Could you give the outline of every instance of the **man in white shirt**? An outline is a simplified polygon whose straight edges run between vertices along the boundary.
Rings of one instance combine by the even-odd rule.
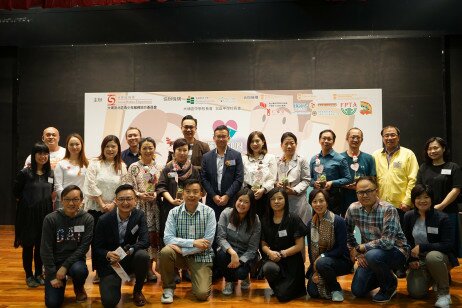
[[[42,136],[42,141],[49,147],[50,153],[49,159],[50,159],[51,168],[54,169],[57,163],[64,158],[66,149],[60,146],[59,145],[59,141],[60,137],[59,132],[56,128],[52,127],[48,127],[44,129]],[[24,167],[30,166],[31,162],[31,156],[29,155],[26,160]]]

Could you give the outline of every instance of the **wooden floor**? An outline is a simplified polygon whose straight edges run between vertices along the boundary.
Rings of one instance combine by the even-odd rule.
[[[44,287],[32,289],[26,286],[21,257],[21,249],[14,249],[12,244],[14,235],[12,229],[1,227],[0,232],[0,307],[44,307]],[[174,307],[191,307],[195,306],[206,307],[266,307],[272,306],[297,307],[318,307],[339,305],[327,300],[323,300],[300,298],[285,304],[279,303],[276,298],[267,296],[268,286],[265,281],[253,281],[250,290],[241,292],[240,288],[236,288],[236,293],[232,296],[221,296],[222,282],[213,284],[213,293],[208,302],[196,302],[190,291],[190,283],[180,283],[175,291]],[[398,294],[385,306],[392,307],[432,307],[435,300],[435,296],[431,291],[428,299],[416,301],[410,299],[407,295],[405,279],[399,279]],[[98,286],[91,283],[94,273],[88,277],[85,288],[89,296],[88,302],[81,304],[75,303],[71,283],[67,285],[64,307],[102,307],[100,299]],[[345,293],[345,300],[341,305],[345,307],[368,307],[377,306],[369,299],[355,299],[350,291],[352,275],[348,275],[340,278],[340,282]],[[451,271],[453,280],[451,291],[453,307],[462,307],[462,268],[458,267]],[[148,302],[146,307],[154,306],[159,307],[162,290],[160,282],[154,284],[146,284],[143,290]],[[132,285],[127,284],[123,286],[123,296],[119,307],[136,307],[131,301]]]

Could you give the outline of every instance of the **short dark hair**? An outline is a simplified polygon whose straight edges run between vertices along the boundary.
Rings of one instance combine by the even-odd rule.
[[[449,161],[450,153],[449,149],[447,146],[447,142],[443,139],[439,137],[430,137],[426,142],[424,148],[424,158],[426,163],[430,165],[432,164],[432,159],[429,157],[427,152],[430,144],[431,143],[436,141],[444,150],[443,155],[443,159],[446,163],[447,162]]]
[[[383,127],[380,134],[382,135],[380,136],[383,136],[383,132],[385,129],[392,128],[396,130],[398,136],[400,136],[400,131],[398,127],[396,126],[390,125],[386,125],[388,126]]]
[[[183,125],[183,122],[186,120],[192,120],[196,123],[195,124],[197,128],[197,119],[196,119],[191,115],[187,115],[183,117],[181,121],[181,125]]]
[[[182,146],[188,145],[188,143],[186,139],[184,138],[178,138],[180,139],[176,139],[173,144],[173,151],[174,153],[176,149]]]
[[[356,180],[356,184],[363,180],[365,180],[371,182],[373,185],[374,183],[375,188],[378,188],[378,185],[377,180],[375,176],[361,176]]]
[[[336,135],[333,130],[330,129],[326,129],[324,130],[319,133],[319,136],[318,140],[320,140],[322,135],[325,133],[331,133],[333,137],[333,139],[334,143],[336,139]]]
[[[249,134],[247,141],[247,155],[253,155],[253,150],[251,149],[251,145],[252,139],[256,136],[257,136],[264,142],[261,153],[265,155],[268,152],[266,139],[264,135],[261,131],[253,131],[253,132]]]
[[[416,198],[424,193],[426,193],[431,199],[431,205],[432,209],[433,207],[434,194],[432,189],[430,186],[421,184],[416,184],[412,190],[411,191],[411,202],[414,206],[415,204],[415,200]]]
[[[355,129],[360,131],[361,132],[361,136],[362,140],[364,138],[364,134],[362,130],[360,128],[356,127],[353,127],[349,129],[346,134],[346,139],[348,139],[349,135],[351,131],[351,130]]]
[[[140,129],[136,127],[131,126],[129,127],[128,127],[125,133],[125,136],[127,136],[128,131],[131,130],[137,130],[139,133],[141,139],[142,135],[142,134]]]
[[[283,143],[285,139],[290,137],[291,139],[292,137],[297,145],[297,137],[291,132],[286,132],[282,134],[281,139],[281,144]]]
[[[136,193],[133,186],[129,184],[123,184],[116,188],[118,189],[115,190],[115,194],[116,196],[119,192],[123,191],[128,190],[134,191],[133,192],[136,197]]]
[[[228,133],[229,136],[229,130],[227,126],[225,125],[221,125],[217,126],[214,130],[214,135],[216,131],[221,130],[226,130]]]
[[[200,180],[196,178],[189,178],[183,182],[183,189],[185,189],[189,186],[193,185],[194,184],[198,184],[200,186],[202,193],[204,190]]]
[[[310,192],[309,197],[309,201],[310,205],[314,199],[318,193],[324,194],[323,195],[327,203],[329,202],[329,198],[330,198],[328,191],[324,189],[314,189]]]
[[[82,200],[84,196],[82,190],[78,187],[80,186],[74,185],[69,185],[65,187],[61,193],[61,200],[69,193],[74,190],[78,190],[80,194],[80,199]]]

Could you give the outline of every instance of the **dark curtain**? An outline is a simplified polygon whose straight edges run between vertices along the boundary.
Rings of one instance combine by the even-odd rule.
[[[92,6],[98,6],[113,5],[131,3],[142,3],[149,2],[149,0],[0,0],[0,9],[28,9],[32,7],[53,8],[64,8]]]

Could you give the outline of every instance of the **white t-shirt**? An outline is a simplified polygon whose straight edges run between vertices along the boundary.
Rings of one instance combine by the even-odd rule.
[[[54,170],[57,163],[64,158],[66,150],[62,147],[60,145],[58,151],[50,152],[50,158],[49,156],[50,161],[51,169]],[[29,155],[26,160],[25,163],[24,167],[27,167],[31,165],[31,156]]]

